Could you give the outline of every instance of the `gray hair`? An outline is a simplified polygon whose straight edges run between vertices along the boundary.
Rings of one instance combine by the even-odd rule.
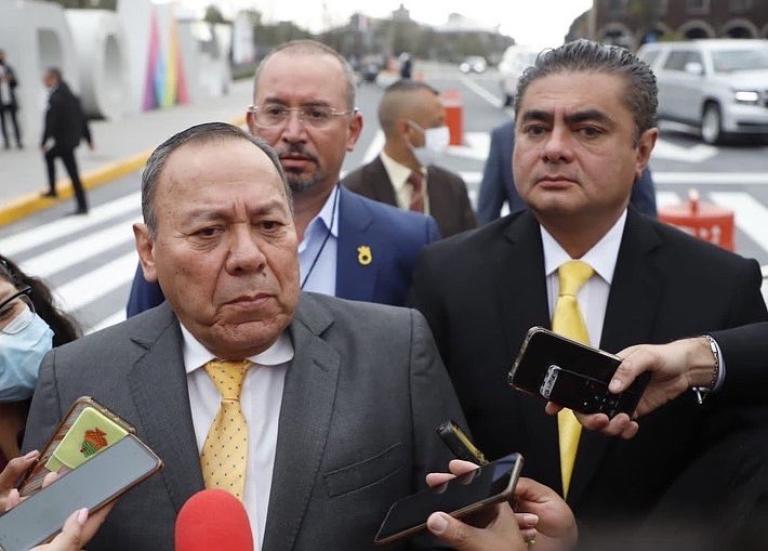
[[[214,141],[233,140],[242,140],[250,142],[264,152],[275,168],[283,185],[283,190],[292,213],[292,205],[291,192],[285,173],[279,161],[278,155],[270,146],[260,139],[253,136],[236,126],[221,122],[213,122],[195,125],[174,135],[158,146],[152,153],[148,159],[142,174],[142,212],[144,220],[151,236],[156,236],[157,220],[154,210],[154,199],[159,179],[170,155],[178,149],[187,144],[206,144]]]
[[[256,96],[260,76],[263,69],[268,60],[278,53],[283,52],[300,55],[327,55],[336,59],[341,65],[345,80],[346,91],[345,95],[346,107],[349,111],[355,108],[356,81],[355,73],[348,61],[334,49],[320,42],[313,40],[304,39],[300,40],[295,40],[284,43],[271,50],[262,60],[259,64],[255,73],[253,95]]]
[[[623,47],[607,45],[584,39],[580,39],[565,44],[557,48],[543,51],[537,57],[534,65],[525,70],[518,83],[514,108],[517,116],[524,95],[530,84],[536,80],[554,74],[566,72],[593,72],[621,76],[626,80],[626,92],[622,99],[633,115],[636,128],[636,140],[647,130],[656,126],[656,120],[658,104],[656,78],[648,65]]]

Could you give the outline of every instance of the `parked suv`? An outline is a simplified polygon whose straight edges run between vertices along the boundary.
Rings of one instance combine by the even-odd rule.
[[[703,140],[711,144],[722,143],[729,135],[742,134],[757,134],[768,135],[768,40],[750,40],[713,39],[645,44],[638,52],[638,56],[649,64],[656,75],[659,93],[659,117],[699,126]]]
[[[518,81],[524,70],[528,67],[534,64],[537,55],[540,49],[526,46],[514,45],[507,48],[498,67],[499,73],[501,77],[500,86],[503,97],[504,106],[508,106],[512,105],[516,92]]]

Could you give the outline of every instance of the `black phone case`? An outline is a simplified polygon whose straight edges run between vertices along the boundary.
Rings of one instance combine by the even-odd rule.
[[[610,417],[622,412],[632,415],[640,399],[650,377],[649,373],[641,374],[630,387],[618,396],[609,393],[607,387],[621,361],[619,357],[572,340],[540,327],[535,327],[530,330],[508,377],[508,382],[516,388],[541,397],[541,388],[550,367],[555,366],[569,373],[564,376],[566,383],[561,391],[554,390],[549,399],[561,405],[583,413],[605,412]]]

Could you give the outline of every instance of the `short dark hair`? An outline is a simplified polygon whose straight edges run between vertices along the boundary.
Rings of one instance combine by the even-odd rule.
[[[530,84],[536,80],[554,74],[566,72],[594,72],[620,76],[625,79],[627,86],[626,92],[622,99],[632,113],[636,128],[636,140],[647,130],[656,126],[657,109],[658,105],[656,78],[648,65],[623,47],[604,44],[584,39],[580,39],[565,44],[557,48],[542,51],[537,57],[534,65],[525,70],[518,83],[514,108],[517,116],[524,95]]]
[[[270,146],[260,139],[253,136],[236,126],[221,122],[212,122],[195,125],[174,135],[158,146],[152,153],[148,159],[142,175],[142,215],[151,235],[155,235],[157,227],[157,221],[153,206],[158,181],[170,155],[182,146],[189,144],[204,144],[219,140],[244,140],[253,144],[265,153],[275,168],[281,180],[287,201],[292,210],[291,192],[283,169],[277,154]]]
[[[254,78],[254,84],[253,95],[255,96],[257,91],[259,79],[264,66],[271,57],[281,52],[285,52],[293,54],[323,55],[327,55],[336,59],[340,64],[346,81],[345,85],[346,89],[345,98],[347,109],[351,110],[355,108],[356,79],[354,71],[348,61],[334,49],[318,41],[307,39],[289,41],[279,45],[270,51],[261,61],[257,67]]]
[[[46,68],[46,72],[55,78],[58,82],[62,82],[63,80],[62,74],[61,70],[57,67],[53,66]]]
[[[378,107],[378,117],[380,125],[384,134],[388,136],[392,133],[396,121],[399,117],[404,105],[402,99],[405,94],[421,91],[425,91],[437,96],[439,93],[435,88],[421,81],[416,81],[409,79],[401,79],[388,86],[385,90]]]

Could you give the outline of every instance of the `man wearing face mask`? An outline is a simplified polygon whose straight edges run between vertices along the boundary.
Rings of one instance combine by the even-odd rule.
[[[349,189],[366,197],[404,209],[428,214],[435,218],[443,236],[447,237],[476,227],[476,219],[469,200],[465,182],[457,175],[433,164],[436,155],[448,148],[449,133],[445,123],[445,111],[435,90],[425,83],[411,80],[401,80],[386,88],[378,109],[379,122],[386,139],[383,151],[377,158],[346,176],[341,182]]]
[[[53,306],[50,291],[37,279],[26,276],[14,263],[0,256],[0,469],[10,459],[19,455],[19,438],[25,426],[29,403],[37,381],[39,368],[42,358],[55,345],[60,345],[75,339],[78,335],[78,330],[70,320]]]

